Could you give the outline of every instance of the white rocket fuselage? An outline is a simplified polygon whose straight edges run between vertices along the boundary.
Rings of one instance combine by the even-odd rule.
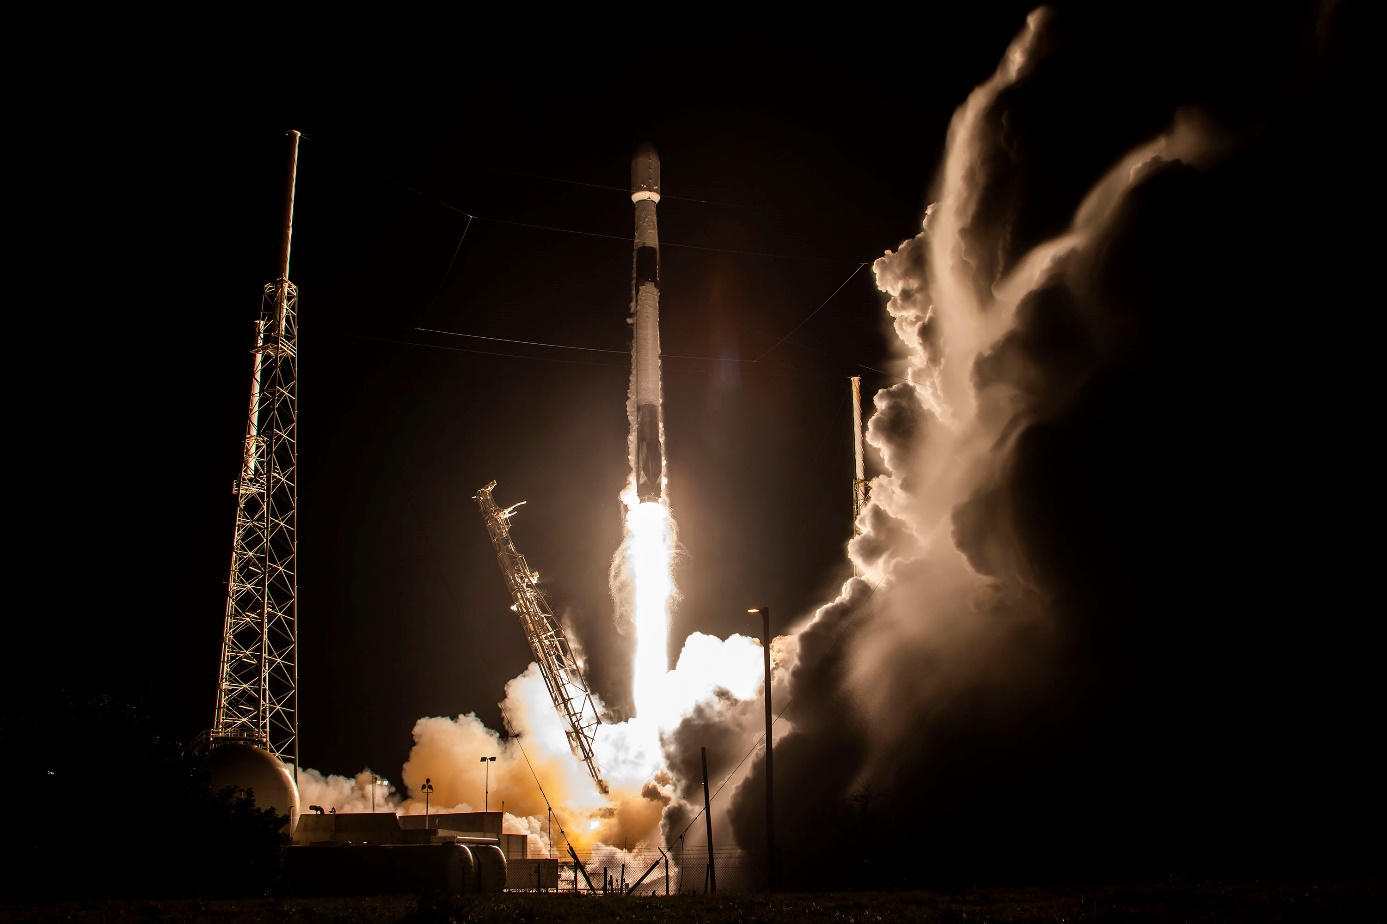
[[[659,314],[659,246],[656,207],[660,197],[660,162],[654,147],[641,145],[632,160],[632,199],[635,209],[635,227],[632,313],[634,330],[633,345],[632,394],[635,406],[635,436],[632,461],[638,499],[642,502],[663,500],[662,389],[660,375]]]

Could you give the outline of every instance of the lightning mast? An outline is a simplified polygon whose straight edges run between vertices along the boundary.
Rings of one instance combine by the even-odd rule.
[[[514,601],[511,608],[519,616],[533,655],[560,716],[566,721],[565,731],[573,753],[583,761],[601,792],[609,791],[597,767],[594,754],[594,736],[600,721],[580,667],[544,593],[537,585],[537,573],[532,571],[511,540],[508,521],[523,501],[504,509],[498,508],[491,494],[497,482],[493,481],[475,495],[492,541],[500,567]]]
[[[291,764],[297,781],[298,739],[296,583],[296,509],[297,289],[288,279],[297,161],[300,132],[291,132],[277,278],[265,287],[256,327],[248,416],[239,475],[234,490],[237,503],[214,722],[207,738],[210,747],[233,741],[254,745]]]
[[[865,477],[864,452],[861,413],[860,376],[850,376],[851,385],[854,431],[855,469],[853,487],[853,536],[860,535],[861,529],[857,521],[867,503],[868,486]]]

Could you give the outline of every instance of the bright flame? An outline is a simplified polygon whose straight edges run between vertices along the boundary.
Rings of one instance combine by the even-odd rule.
[[[667,666],[669,606],[673,591],[672,568],[673,536],[669,511],[661,502],[636,502],[634,497],[627,495],[627,564],[633,579],[636,644],[633,667],[633,695],[637,715],[658,718]]]
[[[304,769],[300,774],[300,792],[305,801],[346,811],[371,811],[374,803],[404,814],[423,814],[422,782],[431,780],[432,812],[474,812],[483,806],[487,791],[508,793],[504,830],[530,834],[533,855],[552,855],[559,845],[550,843],[550,824],[558,825],[553,838],[570,841],[577,850],[591,852],[593,864],[634,862],[629,854],[610,845],[659,845],[664,808],[674,796],[677,781],[665,766],[661,732],[675,728],[703,702],[752,699],[762,682],[762,649],[753,639],[735,634],[725,640],[695,632],[686,639],[673,670],[667,670],[675,526],[667,506],[658,502],[641,503],[632,489],[621,495],[627,511],[625,536],[619,558],[622,593],[630,593],[636,638],[633,668],[633,697],[638,714],[622,723],[602,724],[594,742],[597,762],[611,791],[599,794],[582,762],[569,748],[564,719],[554,708],[547,685],[536,663],[506,685],[502,707],[508,738],[488,729],[475,714],[419,718],[413,730],[415,743],[401,776],[408,794],[395,793],[394,786],[368,769],[351,779]],[[606,712],[599,698],[593,697],[598,714]],[[494,755],[494,763],[477,758]]]

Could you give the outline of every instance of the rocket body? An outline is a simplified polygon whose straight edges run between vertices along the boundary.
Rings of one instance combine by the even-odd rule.
[[[659,315],[659,245],[656,209],[660,196],[660,161],[653,146],[641,145],[632,160],[632,199],[635,209],[635,224],[632,313],[634,331],[631,398],[634,404],[632,462],[639,502],[663,500],[663,461],[662,390],[660,374]]]

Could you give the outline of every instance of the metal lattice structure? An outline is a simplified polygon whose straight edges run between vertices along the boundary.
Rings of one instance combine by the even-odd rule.
[[[608,788],[597,767],[594,752],[594,739],[597,727],[601,724],[579,664],[546,596],[537,583],[537,575],[515,547],[510,535],[508,521],[523,501],[504,509],[498,507],[491,494],[497,482],[493,481],[475,495],[492,541],[500,567],[514,601],[512,608],[519,616],[532,652],[558,712],[565,722],[565,729],[572,752],[583,761],[601,792],[606,793]]]
[[[234,741],[257,745],[293,767],[297,779],[298,747],[296,548],[297,288],[287,279],[299,134],[293,131],[278,279],[265,286],[256,332],[248,416],[240,471],[235,487],[237,504],[214,723],[209,733],[209,746]]]
[[[854,434],[853,524],[853,536],[859,535],[861,531],[857,521],[868,502],[868,483],[865,477],[863,439],[861,413],[860,376],[850,376]]]

